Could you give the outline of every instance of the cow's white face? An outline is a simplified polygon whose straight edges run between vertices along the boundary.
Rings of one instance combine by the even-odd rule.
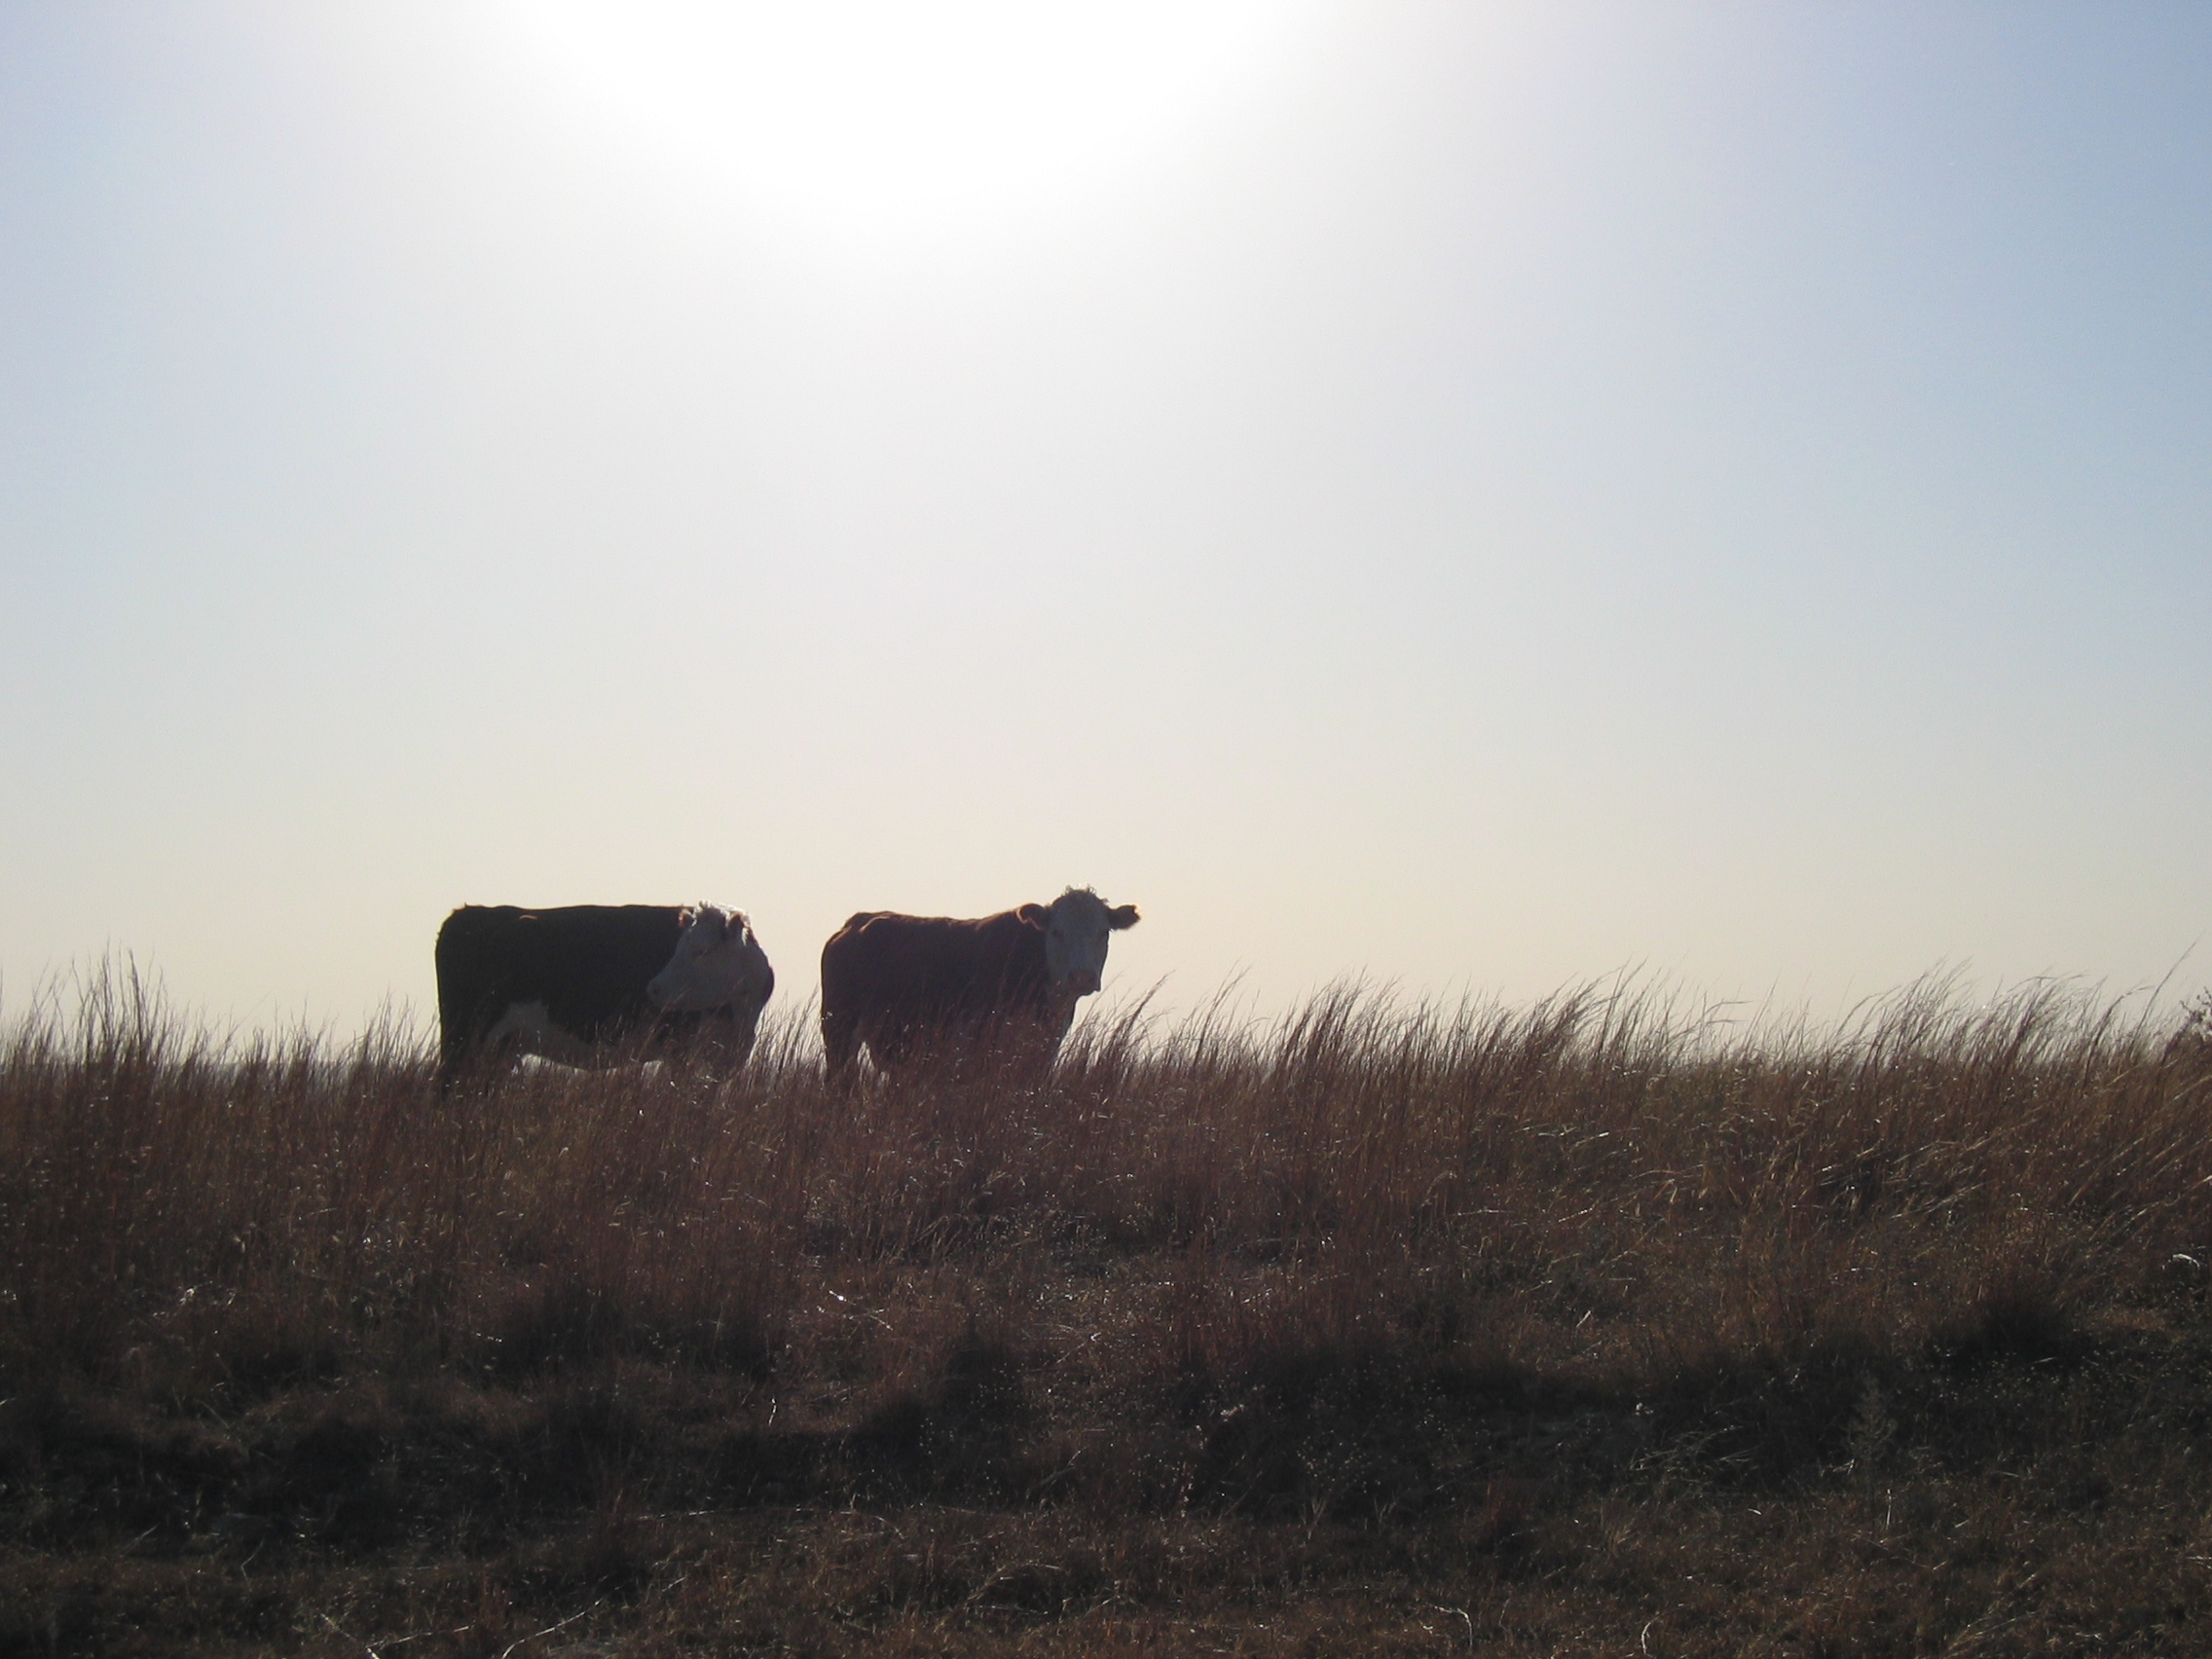
[[[1091,994],[1100,988],[1111,933],[1133,926],[1139,918],[1135,905],[1110,907],[1091,891],[1070,889],[1049,906],[1045,940],[1048,976],[1054,993],[1071,998]]]
[[[772,981],[768,963],[744,915],[707,904],[692,912],[666,966],[645,985],[646,998],[657,1008],[668,1013],[728,1012],[756,1017]]]

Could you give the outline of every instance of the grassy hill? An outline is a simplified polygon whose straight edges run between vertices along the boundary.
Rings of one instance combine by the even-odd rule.
[[[0,1051],[0,1654],[1232,1653],[2165,1653],[2212,1648],[2212,1049],[2202,1021],[2154,1029],[2047,986],[1972,1010],[1928,987],[1883,1002],[1840,1034],[1732,1033],[1652,997],[1567,994],[1528,1010],[1433,1011],[1342,991],[1265,1030],[1218,1014],[1090,1032],[1047,1086],[978,1068],[831,1099],[795,1025],[772,1032],[735,1084],[542,1071],[441,1101],[415,1036],[217,1042],[114,980],[13,1028]]]

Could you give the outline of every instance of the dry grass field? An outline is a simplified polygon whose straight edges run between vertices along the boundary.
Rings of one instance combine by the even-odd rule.
[[[1840,1033],[1739,1032],[1649,995],[1567,994],[1527,1010],[1430,1011],[1346,990],[1265,1029],[1215,1015],[1080,1032],[1050,1084],[978,1069],[830,1098],[800,1024],[772,1029],[738,1082],[540,1071],[441,1101],[419,1034],[250,1042],[203,1036],[121,976],[13,1024],[0,1047],[0,1654],[613,1655],[618,1654],[1972,1654],[2212,1651],[2212,1040],[2046,987],[1974,1009],[1931,986],[1886,1000]]]

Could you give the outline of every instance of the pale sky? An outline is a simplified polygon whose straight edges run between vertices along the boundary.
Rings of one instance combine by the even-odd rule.
[[[1708,996],[1829,1011],[1949,964],[1989,987],[2046,973],[2190,995],[2212,974],[2212,6],[2186,4],[1393,4],[1386,0],[742,5],[549,0],[22,1],[0,22],[0,1016],[49,976],[126,950],[188,1005],[246,1025],[357,1024],[386,1000],[428,1014],[434,930],[456,904],[719,901],[751,912],[789,1008],[813,996],[821,941],[856,908],[975,915],[1086,884],[1146,915],[1114,944],[1106,995],[1192,1007],[1233,978],[1265,1010],[1354,974],[1418,995],[1528,997],[1633,968]]]

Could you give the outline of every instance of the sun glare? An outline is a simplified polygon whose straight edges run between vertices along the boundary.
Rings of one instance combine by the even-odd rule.
[[[1276,62],[1299,9],[1245,0],[1122,0],[1111,7],[985,0],[808,0],[804,3],[714,5],[688,0],[533,0],[509,13],[509,28],[550,63],[559,82],[654,151],[662,167],[722,180],[753,201],[852,232],[898,232],[998,210],[1017,201],[1084,193],[1175,141]]]

